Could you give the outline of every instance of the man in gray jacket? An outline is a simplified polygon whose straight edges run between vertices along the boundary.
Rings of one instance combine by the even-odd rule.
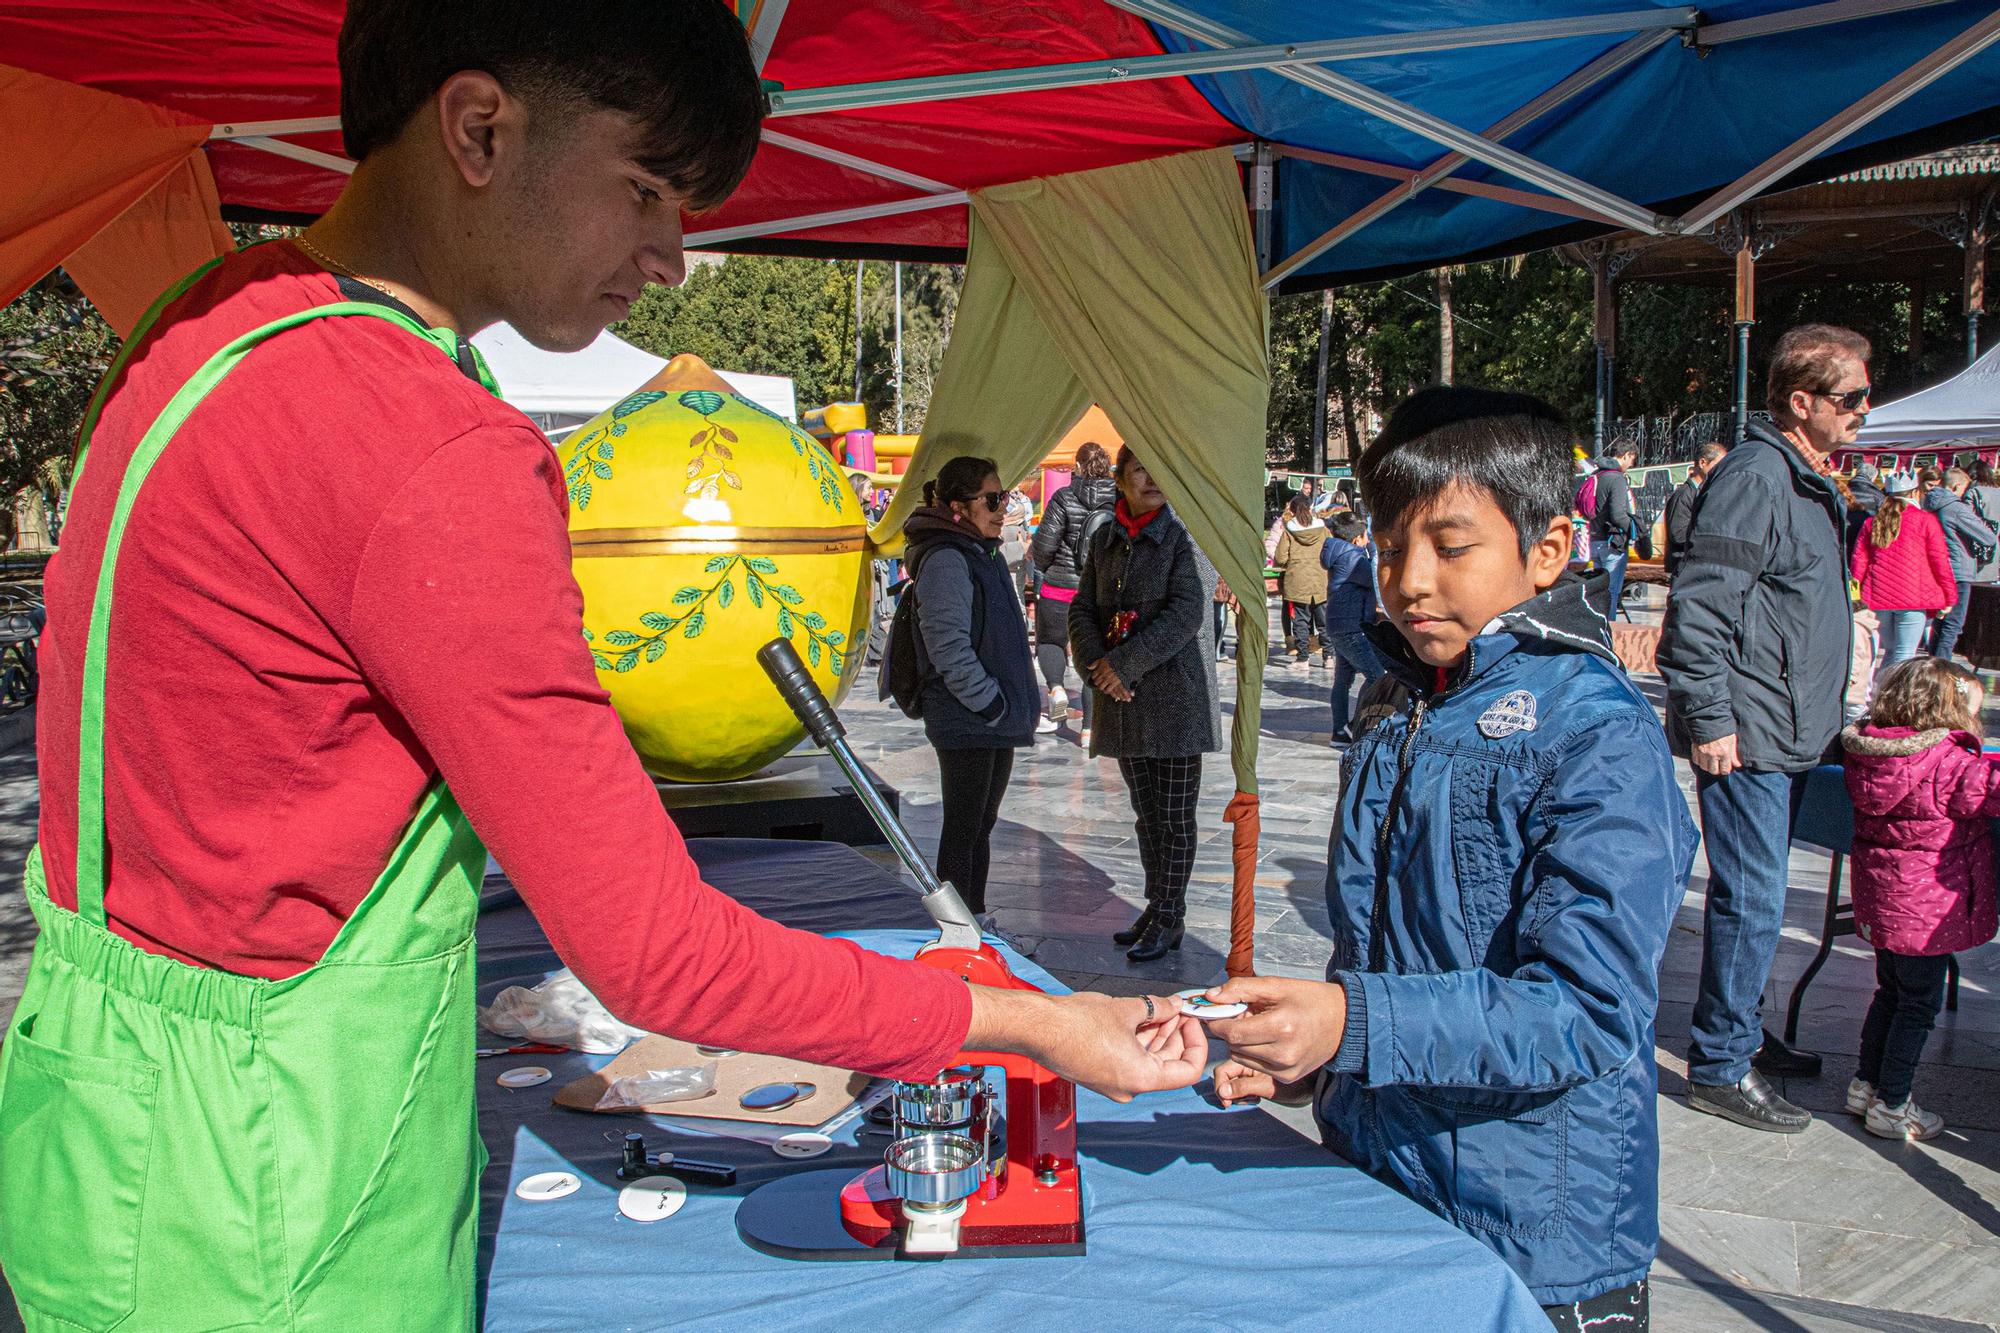
[[[1822,473],[1828,452],[1852,442],[1868,408],[1868,342],[1849,329],[1807,324],[1780,338],[1766,382],[1772,425],[1755,423],[1719,463],[1697,498],[1689,550],[1672,589],[1657,660],[1668,687],[1670,738],[1694,765],[1710,874],[1706,901],[1703,959],[1689,1052],[1690,1106],[1757,1129],[1798,1133],[1811,1118],[1772,1089],[1758,1069],[1807,1076],[1818,1073],[1818,1057],[1786,1049],[1761,1028],[1761,1004],[1782,923],[1791,825],[1809,773],[1841,728],[1852,630],[1843,539],[1845,504]]]
[[[1935,514],[1944,530],[1951,569],[1959,591],[1956,603],[1936,624],[1929,649],[1933,656],[1950,660],[1966,619],[1972,588],[2000,539],[1993,528],[1963,499],[1972,481],[1969,471],[1954,466],[1944,473],[1942,483],[1931,487],[1924,496],[1923,507]]]
[[[1636,446],[1628,442],[1611,447],[1598,461],[1595,491],[1595,512],[1589,523],[1593,554],[1598,567],[1608,573],[1606,617],[1615,620],[1620,607],[1631,545],[1635,529],[1635,515],[1627,470],[1636,464],[1638,453]]]

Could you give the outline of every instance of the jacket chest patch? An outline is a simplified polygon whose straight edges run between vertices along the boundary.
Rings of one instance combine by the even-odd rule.
[[[1521,732],[1534,731],[1537,725],[1535,696],[1525,690],[1516,690],[1504,696],[1489,706],[1477,719],[1477,728],[1482,735],[1490,739],[1501,739]]]

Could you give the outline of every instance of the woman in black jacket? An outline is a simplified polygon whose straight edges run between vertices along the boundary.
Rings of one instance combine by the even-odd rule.
[[[1091,755],[1115,757],[1131,794],[1146,881],[1147,908],[1130,929],[1113,935],[1135,963],[1156,959],[1179,947],[1184,933],[1185,896],[1198,840],[1196,818],[1203,753],[1219,748],[1220,729],[1212,651],[1203,632],[1215,577],[1147,471],[1127,447],[1120,450],[1116,470],[1119,495],[1112,524],[1093,537],[1069,618],[1070,642],[1096,709]]]
[[[1092,529],[1104,526],[1118,498],[1109,454],[1103,445],[1093,441],[1084,443],[1076,452],[1072,480],[1049,500],[1033,539],[1032,557],[1043,578],[1035,612],[1036,655],[1047,689],[1047,717],[1058,723],[1069,715],[1069,700],[1064,684],[1069,654],[1068,618]],[[1091,737],[1091,708],[1088,690],[1083,693],[1082,744],[1088,749]]]
[[[999,544],[1007,496],[991,460],[961,455],[949,461],[924,489],[924,504],[905,521],[906,555],[917,597],[918,661],[922,674],[921,709],[926,735],[939,757],[942,824],[935,867],[940,878],[951,882],[974,913],[985,913],[991,836],[1012,770],[1015,748],[1032,745],[1037,706],[1026,627]]]

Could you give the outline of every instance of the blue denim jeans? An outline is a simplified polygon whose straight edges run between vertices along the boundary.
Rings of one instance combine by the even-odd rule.
[[[1614,620],[1618,617],[1629,557],[1629,550],[1607,539],[1597,543],[1595,550],[1596,563],[1609,574],[1607,620]]]
[[[1386,672],[1386,667],[1372,642],[1359,630],[1330,630],[1323,639],[1334,660],[1331,693],[1331,723],[1334,740],[1344,738],[1350,719],[1350,693],[1356,677],[1360,677],[1363,689]]]
[[[1876,1086],[1878,1094],[1888,1106],[1899,1106],[1908,1099],[1917,1065],[1943,1003],[1951,955],[1921,956],[1901,955],[1878,949],[1876,958],[1877,988],[1862,1025],[1858,1077]]]
[[[1790,831],[1805,789],[1806,773],[1765,772],[1740,769],[1718,778],[1696,770],[1703,839],[1710,870],[1705,908],[1702,965],[1690,1036],[1688,1081],[1718,1086],[1738,1083],[1748,1072],[1762,1040],[1761,1004],[1780,934],[1787,886]]]
[[[1955,604],[1938,623],[1931,639],[1931,652],[1933,656],[1946,659],[1951,658],[1958,638],[1964,626],[1967,617],[1972,585],[1971,578],[1959,578],[1958,583],[1958,596]]]
[[[1918,610],[1891,610],[1877,612],[1880,627],[1882,650],[1877,677],[1895,663],[1917,656],[1921,652],[1925,629],[1929,622],[1930,612]]]

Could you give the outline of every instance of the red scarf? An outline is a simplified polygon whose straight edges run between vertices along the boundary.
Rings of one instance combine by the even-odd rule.
[[[1136,519],[1131,515],[1122,496],[1116,501],[1114,513],[1116,520],[1131,539],[1136,539],[1140,532],[1164,511],[1165,505],[1158,506]]]

